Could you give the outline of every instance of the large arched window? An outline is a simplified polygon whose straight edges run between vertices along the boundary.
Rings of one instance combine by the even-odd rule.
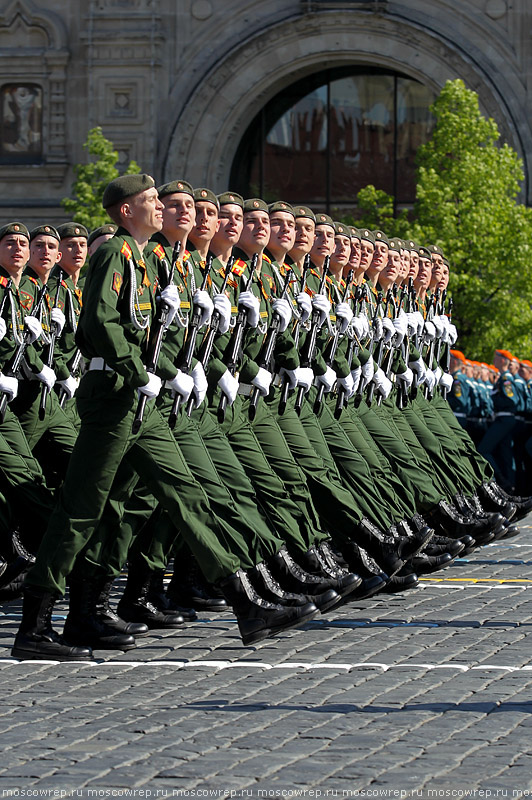
[[[387,70],[352,67],[323,71],[293,84],[273,98],[252,121],[241,142],[232,167],[231,188],[247,197],[259,196],[268,201],[282,199],[288,202],[305,204],[319,210],[348,212],[353,209],[357,191],[370,183],[394,196],[397,205],[410,205],[415,199],[415,153],[431,134],[434,120],[428,109],[435,98],[433,91],[416,80]]]

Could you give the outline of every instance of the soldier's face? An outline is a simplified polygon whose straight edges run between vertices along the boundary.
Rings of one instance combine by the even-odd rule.
[[[163,205],[159,199],[156,188],[152,187],[141,192],[129,198],[121,207],[121,211],[127,229],[128,223],[138,231],[138,235],[149,237],[154,233],[161,230],[163,223]]]
[[[197,201],[195,212],[195,223],[190,232],[190,237],[195,241],[203,243],[209,243],[219,228],[218,210],[213,203],[205,201]]]
[[[359,239],[355,238],[350,238],[350,255],[349,259],[348,264],[349,269],[358,270],[361,264],[361,243]]]
[[[239,244],[246,253],[251,254],[260,252],[267,246],[270,236],[270,224],[268,212],[258,210],[248,212],[244,214],[244,222]]]
[[[449,269],[445,262],[442,266],[442,277],[437,285],[440,290],[443,290],[447,288],[449,281]]]
[[[432,258],[432,271],[430,283],[430,288],[435,288],[438,286],[443,274],[443,268],[444,266],[442,258],[438,254],[434,254]]]
[[[372,260],[370,267],[373,274],[381,272],[387,264],[388,252],[388,245],[383,242],[376,242]]]
[[[19,234],[6,234],[0,241],[0,265],[4,267],[7,271],[19,271],[27,264],[29,257],[29,242],[27,237]]]
[[[214,238],[232,246],[236,244],[239,240],[243,229],[243,212],[241,207],[236,204],[228,204],[222,206],[220,210],[219,225],[219,230]]]
[[[41,234],[35,237],[30,244],[30,252],[29,265],[41,276],[49,273],[56,263],[60,262],[62,254],[59,249],[59,242],[54,237]]]
[[[347,265],[350,257],[351,249],[351,241],[350,237],[341,235],[336,235],[334,241],[334,248],[331,257],[331,264],[334,266],[341,266],[342,268]]]
[[[180,192],[167,195],[162,198],[163,233],[168,233],[170,239],[179,238],[187,237],[195,223],[196,213],[194,199],[188,194]]]
[[[401,277],[406,278],[408,277],[410,268],[410,251],[402,248],[401,253],[401,269],[400,273]]]
[[[293,248],[295,242],[296,232],[296,227],[294,215],[284,211],[276,211],[270,217],[270,235],[268,247],[274,255],[281,254],[285,254]]]
[[[416,286],[423,288],[428,288],[430,283],[432,272],[432,265],[430,259],[420,258],[419,261],[419,269],[416,281],[415,280]]]
[[[315,224],[311,219],[303,218],[297,218],[295,221],[295,236],[294,245],[290,253],[295,258],[299,258],[311,252],[315,237]]]
[[[383,270],[381,270],[381,274],[385,276],[389,281],[394,282],[400,274],[402,265],[401,262],[401,257],[399,252],[394,250],[389,250],[387,263]]]
[[[335,236],[334,229],[329,225],[317,225],[315,231],[315,239],[311,250],[311,254],[323,258],[332,254],[335,244]]]
[[[83,267],[87,257],[87,239],[81,236],[79,237],[70,237],[60,240],[59,249],[62,255],[61,262],[62,268],[66,270],[69,274],[79,270]],[[108,234],[105,236],[112,236],[112,234]]]
[[[367,270],[371,263],[373,258],[374,246],[371,242],[366,240],[362,240],[360,247],[361,251],[360,262],[360,267]]]
[[[411,278],[415,281],[417,277],[419,269],[419,256],[417,252],[411,250],[410,255],[410,265],[408,274],[408,278]]]

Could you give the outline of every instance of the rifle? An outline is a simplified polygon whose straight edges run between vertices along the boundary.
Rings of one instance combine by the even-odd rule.
[[[300,360],[301,366],[305,368],[311,368],[315,350],[321,313],[317,309],[313,309],[311,320],[310,330],[304,343],[302,354]],[[326,256],[324,261],[322,274],[317,294],[322,294],[325,286],[327,274],[329,268],[330,256]],[[304,387],[300,385],[295,402],[295,412],[299,415],[302,407],[305,391]]]
[[[408,402],[409,396],[404,383],[398,388],[397,399],[397,407],[402,410]],[[401,345],[401,355],[407,368],[408,368],[409,343],[408,336],[406,334]],[[405,284],[401,288],[401,294],[399,299],[398,314],[400,312],[408,290]]]
[[[439,301],[440,290],[437,288],[431,299],[431,305],[427,314],[427,320],[431,320],[437,312],[437,308]],[[433,339],[429,346],[427,357],[427,368],[432,370],[432,363],[434,352],[435,340]],[[427,399],[432,396],[427,385],[425,388],[425,396]],[[429,313],[432,306],[432,317],[429,319]]]
[[[281,321],[279,315],[273,311],[272,320],[262,344],[257,360],[261,368],[268,370],[272,362],[275,345]],[[254,386],[250,398],[250,403],[248,412],[250,421],[255,417],[260,395],[259,389]],[[286,298],[288,286],[290,281],[291,270],[287,268],[281,298]]]
[[[384,340],[382,337],[379,342],[375,360],[379,368],[383,359]],[[373,381],[371,381],[368,387],[366,401],[368,406],[370,406],[372,401],[375,389],[375,385]],[[383,317],[386,317],[388,312],[389,304],[391,301],[392,294],[390,290],[388,290],[386,300]],[[377,306],[374,319],[377,319],[379,307],[382,301],[382,293],[379,293]],[[375,344],[372,340],[372,347],[370,351],[372,357],[375,350]]]
[[[449,374],[450,364],[450,359],[451,355],[450,352],[451,348],[450,343],[446,343],[445,360],[445,372]],[[447,315],[450,321],[452,317],[452,312],[453,300],[450,296],[448,303]],[[445,386],[442,390],[442,395],[444,399],[446,399],[448,390]]]
[[[73,376],[80,364],[82,357],[81,350],[77,349],[71,363],[70,372]],[[64,407],[64,404],[67,397],[67,391],[61,386],[59,393],[59,403],[60,407]]]
[[[329,351],[329,355],[326,361],[327,366],[331,367],[333,363],[340,339],[340,328],[338,322],[336,322],[335,330]],[[322,383],[319,387],[313,409],[315,414],[319,412],[323,400],[323,396],[325,388]],[[341,302],[346,302],[350,290],[350,286],[354,275],[354,271],[350,270],[347,277],[345,289],[342,297]]]
[[[237,373],[240,351],[245,327],[247,320],[247,310],[244,308],[239,308],[232,334],[230,345],[230,353],[227,366],[233,376]],[[252,257],[250,265],[250,272],[243,291],[248,291],[252,285],[253,276],[257,266],[258,258],[258,254],[254,253]],[[221,423],[225,420],[225,412],[227,404],[227,396],[222,392],[219,403],[217,414],[218,421]]]
[[[190,373],[193,358],[196,344],[198,330],[201,319],[201,309],[194,307],[193,314],[188,326],[186,342],[183,347],[181,358],[178,360],[180,365],[179,369],[186,374]],[[179,411],[183,398],[181,394],[176,393],[174,399],[169,418],[169,428],[174,429]],[[209,273],[212,266],[213,257],[210,255],[207,260],[200,289],[201,291],[205,290]]]
[[[283,414],[286,408],[290,387],[290,381],[284,374],[281,386],[281,393],[278,412],[280,416]],[[310,254],[307,253],[304,260],[303,272],[302,274],[300,291],[303,292],[305,289],[307,276],[310,265]],[[297,346],[299,339],[299,333],[302,320],[298,319],[293,331],[293,335],[296,346]]]
[[[412,278],[409,278],[408,284],[409,296],[409,311],[415,311],[417,306],[417,297],[416,292]],[[411,399],[415,399],[417,395],[417,373],[414,372],[410,395]],[[414,336],[414,347],[419,352],[420,343],[419,342],[419,335],[416,327],[416,332]]]
[[[6,373],[8,376],[15,377],[20,368],[21,363],[26,349],[30,341],[31,334],[27,331],[23,333],[21,342],[17,347]],[[39,314],[46,292],[46,285],[43,285],[40,291],[33,309],[33,315]],[[0,423],[4,420],[8,399],[7,393],[2,392],[0,398]]]
[[[372,332],[375,324],[379,316],[379,312],[383,297],[383,293],[380,291],[377,295],[377,299],[374,313],[372,319]],[[362,400],[363,396],[362,380],[361,379],[355,396],[354,403],[355,408],[359,407]],[[373,337],[369,346],[370,357],[372,357],[375,349],[375,342]]]
[[[203,340],[198,355],[198,360],[205,369],[209,361],[214,343],[215,337],[219,329],[220,315],[215,311],[211,320],[210,327]],[[219,292],[221,295],[225,292],[228,280],[233,268],[234,258],[232,255],[227,262],[224,276],[224,280]],[[191,393],[187,403],[186,411],[187,417],[190,417],[195,403],[195,399]]]
[[[346,390],[343,386],[339,386],[337,400],[334,415],[335,419],[339,419],[342,413],[346,400],[345,398]],[[360,342],[355,343],[355,336],[353,335],[349,340],[348,351],[347,349],[346,358],[349,367],[350,369],[354,355],[358,352]],[[357,285],[354,298],[355,314],[359,314],[358,304],[365,292],[365,285]]]
[[[54,331],[50,330],[50,340],[47,355],[46,364],[51,370],[53,366],[55,344],[58,334],[57,327],[54,323]],[[50,388],[45,384],[43,383],[41,391],[41,396],[38,414],[40,420],[45,419],[47,398],[50,392]],[[59,301],[62,279],[63,281],[63,271],[60,267],[58,270],[58,281],[53,307],[57,309]]]
[[[162,344],[162,341],[168,316],[168,305],[161,300],[158,312],[155,318],[152,326],[148,343],[146,367],[147,372],[155,374]],[[135,435],[140,429],[147,400],[147,396],[141,393],[139,397],[136,413],[132,425],[132,431]],[[173,279],[176,263],[178,259],[181,245],[181,242],[176,242],[173,249],[172,258],[172,262],[168,278],[167,287],[173,283]]]

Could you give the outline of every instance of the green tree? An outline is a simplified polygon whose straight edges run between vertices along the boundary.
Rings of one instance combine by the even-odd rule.
[[[405,209],[394,217],[394,198],[383,190],[376,189],[375,185],[369,184],[357,193],[357,218],[347,217],[342,220],[347,224],[374,230],[383,230],[390,236],[403,238],[409,235],[410,224]]]
[[[499,143],[500,136],[496,123],[481,113],[477,93],[466,88],[462,80],[447,81],[431,110],[437,120],[432,137],[418,152],[417,192],[411,236],[422,244],[439,244],[451,263],[451,290],[454,303],[453,316],[461,336],[457,345],[473,358],[491,360],[495,348],[514,349],[519,356],[529,355],[532,348],[532,210],[519,203],[518,197],[523,176],[522,161],[509,145]]]
[[[71,219],[84,225],[90,230],[100,226],[110,221],[108,216],[102,206],[102,199],[104,190],[108,183],[120,174],[116,166],[118,159],[118,153],[114,148],[112,142],[104,137],[101,127],[95,127],[88,132],[87,139],[83,146],[88,155],[88,163],[76,165],[74,169],[76,177],[72,187],[73,198],[64,198],[61,204],[68,213]],[[135,174],[141,172],[140,168],[135,161],[131,161],[123,174]]]

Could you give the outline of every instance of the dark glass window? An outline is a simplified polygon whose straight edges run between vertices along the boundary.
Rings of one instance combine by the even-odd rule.
[[[42,88],[33,84],[4,84],[0,89],[0,163],[40,163],[42,159]]]
[[[432,131],[433,119],[428,109],[436,97],[429,88],[410,78],[383,70],[362,68],[342,68],[313,75],[290,86],[271,100],[251,123],[243,138],[233,164],[230,187],[247,197],[259,196],[268,201],[283,199],[289,202],[307,204],[317,209],[349,211],[354,208],[355,197],[359,189],[370,183],[394,196],[398,205],[409,205],[415,200],[415,156],[418,146],[426,141]]]

